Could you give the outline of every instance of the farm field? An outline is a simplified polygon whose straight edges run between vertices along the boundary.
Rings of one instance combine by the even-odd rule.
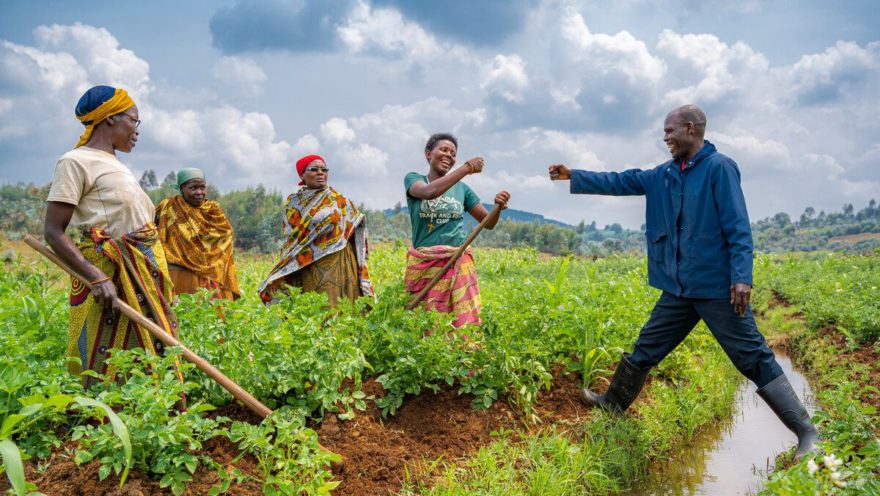
[[[270,258],[246,255],[238,260],[244,297],[234,303],[209,301],[204,295],[184,296],[176,307],[182,342],[276,411],[262,423],[206,376],[184,363],[185,382],[175,379],[173,349],[162,358],[128,352],[114,356],[114,365],[127,381],[106,383],[84,392],[79,380],[66,374],[67,282],[60,272],[26,252],[3,245],[0,322],[0,400],[4,462],[12,445],[29,458],[24,464],[28,491],[58,494],[611,494],[628,490],[650,470],[652,461],[676,456],[701,429],[730,416],[734,392],[742,379],[702,325],[654,371],[630,414],[614,416],[583,408],[576,393],[584,384],[602,388],[621,352],[629,349],[659,293],[647,285],[643,258],[626,255],[595,260],[546,257],[527,249],[479,249],[476,254],[484,307],[482,327],[454,330],[442,314],[403,311],[407,298],[402,283],[405,247],[385,244],[372,252],[370,262],[378,297],[328,311],[321,295],[296,294],[268,309],[260,304],[254,290],[273,263]],[[804,365],[820,392],[818,420],[825,454],[843,462],[840,468],[819,456],[815,471],[805,460],[795,464],[783,455],[765,490],[770,494],[880,494],[878,425],[880,306],[876,294],[880,281],[880,256],[763,257],[756,261],[755,309],[763,315],[763,331]],[[189,410],[179,415],[171,411],[181,392],[186,394]]]

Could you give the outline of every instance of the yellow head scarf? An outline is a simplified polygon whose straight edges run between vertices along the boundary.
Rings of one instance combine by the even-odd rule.
[[[99,88],[109,88],[97,86],[91,89],[81,98],[80,103],[77,108],[77,119],[87,127],[75,147],[76,148],[85,145],[89,140],[94,130],[95,126],[110,116],[123,112],[136,104],[124,89],[117,88],[111,97],[86,113],[79,115],[80,105],[84,104],[84,99],[88,99],[93,91]]]

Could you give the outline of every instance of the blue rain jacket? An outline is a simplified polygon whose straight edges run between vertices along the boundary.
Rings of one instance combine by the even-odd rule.
[[[740,172],[735,162],[721,153],[708,140],[682,171],[680,164],[669,161],[650,170],[633,169],[622,172],[599,172],[571,170],[570,193],[623,196],[646,195],[646,232],[649,285],[681,297],[700,298],[730,298],[730,286],[737,282],[752,285],[753,249],[751,230],[744,197],[740,184]]]

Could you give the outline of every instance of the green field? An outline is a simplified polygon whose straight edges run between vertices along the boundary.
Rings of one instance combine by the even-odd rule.
[[[112,360],[127,380],[102,384],[87,391],[64,369],[67,334],[66,280],[59,271],[36,259],[5,252],[0,283],[0,348],[0,409],[5,472],[24,491],[52,492],[51,476],[63,467],[102,491],[113,491],[120,483],[181,494],[355,494],[369,490],[408,494],[608,494],[626,490],[645,475],[652,461],[676,456],[703,427],[728,417],[740,378],[709,333],[701,326],[651,374],[649,384],[629,414],[617,416],[586,410],[552,414],[544,407],[549,397],[565,398],[563,387],[601,386],[622,351],[630,347],[659,293],[647,286],[644,259],[628,256],[590,260],[541,256],[533,250],[479,249],[476,256],[484,306],[482,327],[453,330],[446,315],[402,310],[408,298],[401,281],[406,256],[403,246],[384,245],[373,251],[369,260],[378,296],[328,310],[320,294],[295,294],[271,308],[261,306],[254,290],[273,263],[268,257],[245,256],[238,259],[244,297],[234,303],[209,301],[204,294],[183,297],[176,307],[183,342],[276,412],[263,422],[232,404],[231,395],[186,363],[184,384],[173,373],[174,351],[162,358],[134,352],[118,353]],[[880,256],[762,257],[756,264],[756,307],[766,315],[765,332],[778,334],[823,377],[836,377],[830,384],[817,379],[823,391],[818,419],[826,452],[844,460],[845,486],[838,488],[825,466],[811,472],[806,459],[773,474],[767,490],[777,495],[824,488],[837,494],[878,494],[877,387],[861,379],[877,371],[877,364],[858,364],[862,370],[833,360],[834,352],[878,352]],[[460,397],[468,406],[461,424],[504,414],[508,418],[479,442],[448,455],[426,457],[402,453],[401,470],[381,480],[375,466],[350,453],[391,439],[411,403],[442,409]],[[811,344],[831,333],[838,336],[819,357]],[[346,456],[343,470],[330,468],[337,456],[321,449],[318,442]],[[171,406],[185,391],[190,410],[177,415]],[[19,451],[26,460],[24,475],[14,460]],[[355,438],[356,426],[372,427]]]

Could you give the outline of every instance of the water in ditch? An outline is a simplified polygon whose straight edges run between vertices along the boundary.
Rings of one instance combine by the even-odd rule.
[[[700,434],[693,440],[688,450],[677,457],[652,466],[651,471],[645,482],[628,494],[636,495],[749,495],[757,492],[772,469],[775,456],[796,444],[796,436],[786,429],[762,399],[757,395],[755,385],[746,380],[738,391],[736,399],[736,412],[730,420],[718,423]],[[788,356],[776,351],[777,360],[800,398],[804,400],[809,413],[813,413],[813,395],[804,377],[794,368]]]

